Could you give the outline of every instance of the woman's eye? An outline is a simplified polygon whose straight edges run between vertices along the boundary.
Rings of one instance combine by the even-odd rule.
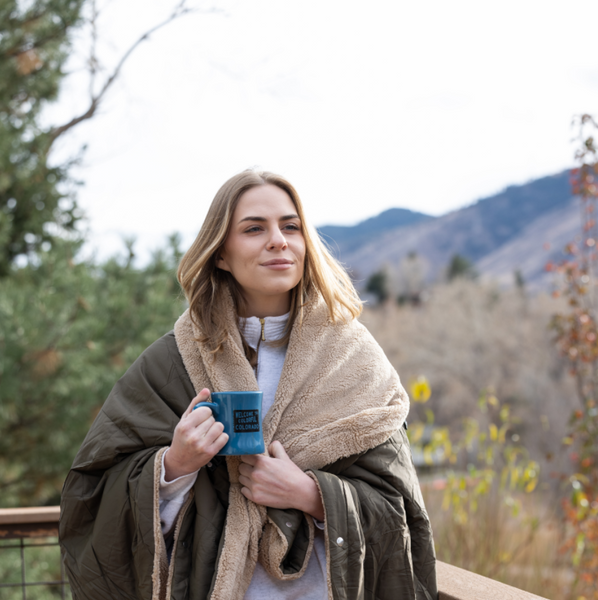
[[[297,226],[299,225],[293,223],[289,223],[284,226],[283,229],[289,231],[301,231],[300,226]],[[263,231],[263,227],[256,225],[250,227],[243,231],[246,233],[251,233]]]

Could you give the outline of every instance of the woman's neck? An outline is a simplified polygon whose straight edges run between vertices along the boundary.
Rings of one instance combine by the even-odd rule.
[[[239,307],[239,316],[246,318],[254,316],[260,318],[279,316],[285,315],[290,309],[290,293],[279,296],[268,296],[257,299],[244,297],[244,306]]]

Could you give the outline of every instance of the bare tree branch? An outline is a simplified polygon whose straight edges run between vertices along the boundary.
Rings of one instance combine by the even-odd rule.
[[[56,139],[80,123],[93,117],[106,93],[117,78],[127,60],[139,45],[157,31],[173,21],[187,14],[198,11],[198,9],[191,8],[186,5],[187,0],[180,0],[168,18],[151,28],[140,36],[123,55],[97,94],[93,92],[93,84],[98,70],[95,52],[96,41],[95,20],[98,14],[94,2],[92,18],[92,45],[90,57],[90,103],[86,111],[63,125],[55,127],[50,131],[48,150]],[[217,12],[214,8],[206,12]]]
[[[89,92],[90,98],[93,98],[94,94],[96,76],[99,68],[99,62],[97,58],[97,20],[99,13],[97,7],[96,0],[92,0],[91,6],[92,14],[90,21],[91,23],[91,40],[90,55],[88,61],[88,66],[90,75],[89,82]]]

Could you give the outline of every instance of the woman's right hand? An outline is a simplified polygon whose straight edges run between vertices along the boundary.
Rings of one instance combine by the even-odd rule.
[[[191,402],[175,429],[172,444],[164,456],[165,478],[167,482],[196,471],[208,463],[224,446],[228,440],[228,435],[223,433],[224,427],[222,423],[216,421],[209,407],[203,407],[193,410],[194,406],[200,402],[208,401],[210,397],[210,391],[205,387]]]

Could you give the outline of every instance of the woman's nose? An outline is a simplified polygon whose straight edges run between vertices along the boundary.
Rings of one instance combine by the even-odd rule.
[[[272,235],[269,241],[268,248],[271,249],[277,249],[275,248],[285,249],[288,245],[282,231],[277,228],[273,230]]]

